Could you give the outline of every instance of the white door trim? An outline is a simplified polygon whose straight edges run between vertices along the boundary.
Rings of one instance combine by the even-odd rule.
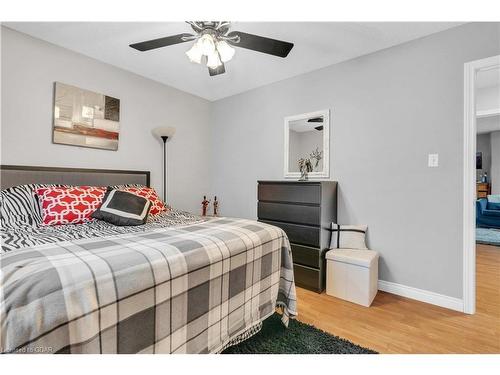
[[[493,68],[500,67],[500,55],[465,63],[464,66],[464,148],[463,199],[463,309],[464,313],[471,314],[475,314],[476,290],[476,254],[475,231],[476,225],[475,221],[476,213],[476,208],[475,204],[476,198],[476,167],[475,163],[476,141],[476,103],[475,96],[476,76],[479,71],[489,70]]]

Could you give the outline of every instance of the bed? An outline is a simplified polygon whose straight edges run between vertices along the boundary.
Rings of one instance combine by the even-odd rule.
[[[0,255],[0,288],[1,298],[0,319],[1,337],[0,348],[2,353],[217,353],[252,336],[259,331],[263,320],[280,310],[284,324],[296,316],[296,301],[290,245],[284,232],[279,228],[252,220],[225,218],[204,218],[173,209],[137,227],[117,227],[98,220],[83,224],[52,226],[40,225],[36,216],[26,218],[27,214],[13,211],[5,196],[21,186],[28,191],[36,184],[87,185],[110,186],[124,184],[149,184],[149,172],[84,169],[1,166],[2,205],[2,251]]]

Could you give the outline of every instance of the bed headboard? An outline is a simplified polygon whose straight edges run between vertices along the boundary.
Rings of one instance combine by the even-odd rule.
[[[103,186],[125,184],[142,184],[150,187],[150,171],[120,170],[93,169],[79,168],[44,167],[36,166],[24,166],[0,165],[0,186],[2,190],[17,185],[37,183],[46,184],[81,185]]]

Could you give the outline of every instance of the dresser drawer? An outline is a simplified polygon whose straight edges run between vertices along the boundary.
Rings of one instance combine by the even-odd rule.
[[[305,245],[316,247],[320,247],[320,228],[310,227],[302,225],[292,224],[260,219],[259,217],[259,221],[260,221],[279,227],[284,230],[288,237],[290,242]]]
[[[305,183],[283,184],[261,183],[258,186],[258,200],[263,201],[288,202],[312,204],[320,204],[321,200],[321,186],[319,185]]]
[[[291,243],[291,246],[293,262],[298,264],[307,266],[315,268],[321,268],[323,262],[322,255],[322,251],[318,248],[309,247]]]
[[[312,290],[317,292],[321,292],[324,288],[323,281],[323,273],[319,270],[305,266],[294,264],[294,279],[297,286]]]
[[[311,225],[320,225],[320,206],[311,206],[299,205],[282,203],[260,202],[258,204],[258,217],[263,219],[288,222]]]

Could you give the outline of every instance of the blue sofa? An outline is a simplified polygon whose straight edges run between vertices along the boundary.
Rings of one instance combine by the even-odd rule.
[[[500,203],[493,203],[489,202],[485,197],[481,199],[477,200],[476,207],[476,227],[495,228],[500,228]]]

